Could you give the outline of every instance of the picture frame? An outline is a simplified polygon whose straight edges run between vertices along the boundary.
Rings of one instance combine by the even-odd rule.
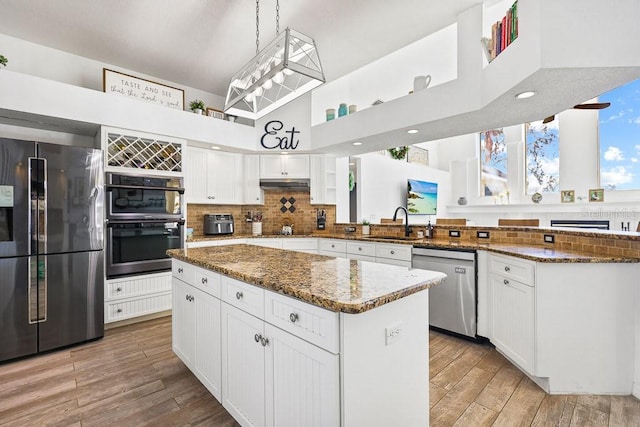
[[[603,202],[604,200],[604,189],[590,189],[589,192],[589,202]]]
[[[207,107],[206,110],[206,115],[214,118],[224,120],[225,116],[224,112],[219,110]]]
[[[175,109],[184,110],[185,100],[184,90],[155,82],[127,74],[104,68],[103,69],[103,92],[135,99]]]
[[[562,190],[561,193],[561,203],[574,203],[575,201],[575,190]]]

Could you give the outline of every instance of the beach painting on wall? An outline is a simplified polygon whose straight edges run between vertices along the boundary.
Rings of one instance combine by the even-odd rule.
[[[409,178],[407,186],[407,210],[409,214],[416,215],[435,215],[437,212],[437,192],[438,184],[436,183],[410,179]]]

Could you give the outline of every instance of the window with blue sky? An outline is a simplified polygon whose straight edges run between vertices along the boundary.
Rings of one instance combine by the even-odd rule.
[[[611,107],[600,111],[599,117],[600,171],[600,186],[607,190],[640,190],[640,80],[636,80],[599,96],[599,102],[611,102]]]
[[[559,191],[559,166],[560,162],[559,155],[559,121],[557,117],[550,122],[545,124],[541,121],[526,123],[526,184],[527,194],[553,192]]]

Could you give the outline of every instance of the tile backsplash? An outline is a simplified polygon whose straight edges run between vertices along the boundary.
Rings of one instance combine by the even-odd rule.
[[[310,192],[267,190],[264,193],[264,205],[225,205],[187,204],[187,227],[194,229],[194,236],[203,236],[203,223],[205,214],[216,214],[229,213],[233,215],[235,224],[235,234],[246,235],[251,234],[251,223],[246,220],[248,213],[258,211],[262,212],[262,235],[270,235],[277,234],[285,224],[294,224],[293,234],[309,234],[316,231],[316,223],[317,211],[320,209],[326,211],[326,224],[334,224],[336,216],[335,205],[310,205]]]

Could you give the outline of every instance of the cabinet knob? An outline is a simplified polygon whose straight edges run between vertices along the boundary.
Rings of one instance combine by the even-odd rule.
[[[116,290],[116,292],[121,292],[122,290],[122,288],[121,287],[117,287]]]
[[[183,269],[182,268],[178,268],[178,273],[182,274],[183,273]]]
[[[256,343],[260,342],[261,338],[262,338],[261,335],[257,334],[255,334],[254,337],[254,339]]]
[[[267,338],[263,337],[261,337],[261,344],[263,347],[267,347],[266,346],[269,342],[269,340]]]
[[[509,285],[509,280],[505,279],[504,278],[504,283],[505,285]]]
[[[201,283],[204,284],[205,284],[209,281],[208,280],[206,277],[202,277],[201,279]]]
[[[122,308],[118,308],[117,311],[117,313],[121,313],[122,312]]]
[[[189,300],[189,295],[185,295],[185,298],[188,302]]]
[[[241,291],[237,291],[235,295],[238,300],[239,300],[243,298],[243,293]]]
[[[510,271],[510,267],[509,266],[505,266],[504,268],[505,272],[509,272]]]
[[[396,251],[392,250],[390,252],[392,255],[396,253],[394,252]]]
[[[258,201],[261,199],[258,197],[256,197],[256,200]]]
[[[331,244],[331,248],[334,248],[336,246],[333,244]]]
[[[292,323],[295,323],[299,318],[298,314],[296,313],[290,313],[290,314],[289,318]]]

